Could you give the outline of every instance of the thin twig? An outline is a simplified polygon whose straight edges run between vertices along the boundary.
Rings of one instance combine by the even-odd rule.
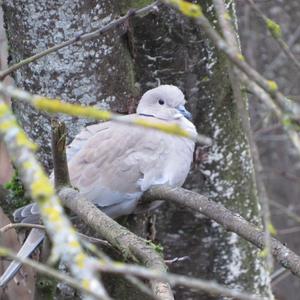
[[[3,233],[4,233],[9,230],[17,228],[37,228],[46,230],[44,225],[37,224],[23,223],[11,223],[6,225],[1,228],[0,227],[0,232]]]
[[[37,228],[46,230],[46,227],[43,225],[38,224],[22,223],[10,223],[0,228],[0,232],[3,233],[4,233],[9,230],[17,228]],[[112,245],[107,241],[97,238],[93,237],[77,232],[78,236],[92,243],[99,244],[106,247],[112,248]]]
[[[181,275],[176,275],[171,273],[167,273],[159,272],[155,270],[145,268],[135,265],[115,263],[106,263],[100,262],[99,266],[99,270],[103,272],[113,273],[118,274],[128,274],[151,280],[163,280],[170,283],[171,286],[179,285],[183,286],[197,290],[206,292],[213,295],[218,295],[222,296],[231,297],[234,299],[247,300],[258,300],[267,299],[257,295],[253,295],[235,290],[229,289],[213,281],[208,281],[189,277]]]
[[[280,47],[293,64],[300,72],[300,63],[292,52],[287,44],[283,39],[280,25],[266,16],[260,9],[256,3],[252,0],[247,0],[247,1],[257,14],[264,22],[272,37],[276,40]]]
[[[300,226],[296,226],[296,227],[287,228],[283,229],[277,229],[277,235],[284,235],[288,234],[299,233],[300,229]]]
[[[281,123],[288,137],[291,141],[296,149],[300,154],[300,141],[298,132],[293,128],[293,125],[287,124],[286,123],[289,119],[285,117],[289,114],[281,110],[279,106],[278,107],[274,101],[273,103],[272,97],[264,90],[260,87],[254,82],[248,78],[245,74],[240,71],[238,71],[238,72],[240,79],[243,83],[244,84],[248,86],[248,87],[257,98],[261,100],[264,104],[272,110],[277,118]]]
[[[278,54],[273,60],[271,64],[264,66],[266,67],[265,70],[267,73],[274,72],[275,69],[283,63],[285,63],[285,61],[281,58],[285,55],[282,51],[278,53]],[[297,27],[295,31],[290,35],[287,43],[289,48],[292,48],[296,42],[297,42],[300,35],[300,27]]]
[[[271,199],[270,204],[278,209],[284,213],[292,219],[297,222],[300,223],[300,216],[296,214],[285,206],[281,204],[274,200],[272,200]]]
[[[86,235],[78,232],[77,234],[82,238],[87,241],[94,244],[98,244],[106,247],[113,248],[113,247],[109,242],[102,239],[97,238]]]
[[[193,5],[199,9],[199,13],[196,15],[192,15],[187,12],[189,11],[184,9],[179,5],[182,3],[188,3],[187,1],[181,0],[161,0],[161,2],[176,8],[182,13],[187,16],[193,19],[197,25],[198,25],[204,30],[206,34],[220,51],[221,51],[227,56],[230,61],[242,71],[258,85],[268,93],[273,96],[274,99],[281,108],[286,108],[286,97],[282,94],[280,92],[276,83],[265,78],[253,68],[246,62],[244,57],[238,52],[234,49],[228,46],[226,42],[219,34],[214,28],[209,21],[204,15],[201,9],[200,5]]]
[[[285,268],[282,267],[280,268],[274,272],[272,273],[271,278],[273,288],[276,284],[277,284],[284,278],[287,276],[291,275],[290,274]]]
[[[83,42],[102,35],[116,28],[128,20],[132,16],[142,16],[152,11],[156,8],[158,3],[157,1],[149,5],[140,9],[134,10],[132,9],[127,12],[127,14],[112,21],[102,27],[95,30],[91,32],[83,34],[79,34],[72,38],[71,39],[49,48],[43,51],[25,59],[15,64],[0,72],[0,80],[2,80],[8,75],[17,70],[23,66],[33,62],[43,57],[59,50],[63,48],[76,43]]]
[[[279,129],[282,128],[282,124],[276,123],[277,124],[273,124],[267,127],[262,127],[255,130],[255,136],[262,134],[270,133],[271,132]]]
[[[156,300],[160,300],[160,298],[158,298],[144,282],[137,278],[131,275],[128,275],[124,274],[124,277],[131,283],[151,299]],[[92,253],[99,258],[105,261],[105,262],[112,263],[113,261],[111,258],[102,251],[90,244],[86,244],[88,245],[85,245],[91,252]]]
[[[10,258],[34,269],[40,273],[56,279],[62,282],[66,283],[72,287],[94,297],[94,299],[96,299],[103,300],[104,298],[97,293],[96,293],[89,288],[88,288],[81,283],[75,279],[64,273],[59,272],[52,268],[46,265],[30,259],[19,256],[18,255],[13,253],[10,249],[2,247],[0,247],[0,256],[5,256]]]
[[[166,264],[171,265],[176,263],[181,262],[188,260],[191,261],[191,258],[188,256],[184,256],[182,257],[176,257],[172,259],[166,260],[165,261]]]

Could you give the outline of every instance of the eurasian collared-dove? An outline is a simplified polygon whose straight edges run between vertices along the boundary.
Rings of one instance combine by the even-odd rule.
[[[122,124],[111,122],[105,122],[87,127],[78,134],[67,149],[67,155],[70,178],[72,185],[78,188],[83,195],[108,215],[113,218],[132,213],[136,207],[137,203],[143,192],[153,185],[167,184],[171,186],[181,186],[185,180],[189,171],[194,149],[194,142],[189,139],[139,127],[129,127]],[[191,116],[184,106],[185,102],[184,96],[180,89],[172,85],[162,85],[146,92],[142,97],[137,108],[137,113],[121,117],[125,119],[143,118],[152,122],[160,122],[175,123],[195,135],[197,130],[189,120]],[[31,204],[17,210],[14,215],[16,222],[36,222],[39,218],[39,212],[36,204]],[[33,229],[21,249],[19,254],[29,256],[44,238],[44,232],[39,229]],[[0,279],[0,286],[4,286],[16,273],[22,265],[13,261]]]

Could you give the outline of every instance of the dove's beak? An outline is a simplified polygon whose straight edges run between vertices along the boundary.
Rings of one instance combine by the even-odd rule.
[[[178,112],[180,112],[180,114],[181,114],[186,118],[189,120],[192,120],[192,114],[187,110],[186,109],[184,105],[181,105],[177,107]]]

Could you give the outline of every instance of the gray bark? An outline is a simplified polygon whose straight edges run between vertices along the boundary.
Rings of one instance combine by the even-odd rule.
[[[131,112],[138,99],[138,86],[142,92],[161,83],[175,84],[185,92],[198,131],[214,138],[214,144],[208,151],[208,161],[203,165],[197,158],[186,185],[189,189],[208,194],[210,198],[221,202],[231,209],[241,214],[249,221],[260,224],[256,189],[253,180],[253,169],[249,146],[242,128],[233,98],[224,57],[219,53],[203,35],[200,29],[177,13],[165,8],[158,13],[153,13],[142,19],[136,18],[130,22],[129,34],[121,36],[115,31],[81,45],[76,45],[65,48],[17,71],[15,77],[17,85],[32,92],[63,99],[67,101],[99,106],[123,113]],[[157,240],[163,245],[166,258],[189,255],[191,260],[171,267],[172,271],[214,280],[232,287],[253,292],[265,294],[268,288],[266,271],[256,249],[248,243],[198,214],[173,206],[165,206],[158,211],[156,224]],[[112,18],[132,6],[143,5],[150,1],[91,1],[57,1],[49,2],[39,1],[5,0],[4,5],[12,62],[17,61],[64,40],[73,37],[76,32],[86,32],[98,26],[111,14]],[[41,159],[47,168],[51,168],[50,158],[49,118],[40,114],[22,104],[14,103],[15,111],[26,130],[41,146]],[[89,121],[62,116],[68,127],[71,138]],[[131,227],[137,229],[140,234],[145,234],[147,227],[147,218],[139,216],[129,220]],[[199,299],[199,296],[189,291],[178,288],[175,295],[179,299]],[[138,299],[136,295],[116,289],[114,294],[123,299]],[[211,11],[210,1],[202,1],[205,11]],[[200,299],[215,299],[215,297],[202,295]]]
[[[136,96],[132,74],[132,66],[125,39],[115,30],[105,35],[78,45],[72,45],[37,61],[23,68],[15,73],[15,79],[18,86],[32,92],[51,97],[58,97],[64,100],[89,105],[93,105],[127,114],[130,102]],[[23,59],[49,47],[71,38],[77,33],[88,32],[98,27],[119,15],[118,1],[103,1],[98,3],[94,1],[55,1],[51,2],[37,1],[5,1],[4,6],[12,63]],[[23,104],[14,102],[15,110],[26,131],[42,148],[41,159],[47,168],[51,168],[50,149],[50,124],[48,116],[44,116]],[[62,116],[68,127],[70,137],[74,137],[86,123],[92,121]]]

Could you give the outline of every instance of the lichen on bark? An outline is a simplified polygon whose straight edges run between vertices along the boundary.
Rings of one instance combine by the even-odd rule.
[[[128,113],[128,107],[135,99],[137,93],[133,83],[130,54],[128,50],[124,36],[117,29],[95,39],[69,46],[42,58],[37,61],[22,68],[15,72],[15,79],[18,86],[32,92],[51,97],[57,97],[67,101],[97,106],[122,113]],[[9,40],[11,64],[56,44],[74,37],[76,33],[88,32],[97,28],[119,15],[118,3],[113,1],[106,2],[84,1],[57,1],[53,2],[35,1],[29,1],[25,4],[21,1],[7,1],[3,4]],[[41,153],[40,157],[47,168],[51,168],[50,149],[50,118],[21,103],[14,102],[14,109],[27,133],[36,140],[41,147]],[[65,121],[67,125],[70,139],[86,124],[91,121],[61,115],[61,120]]]

